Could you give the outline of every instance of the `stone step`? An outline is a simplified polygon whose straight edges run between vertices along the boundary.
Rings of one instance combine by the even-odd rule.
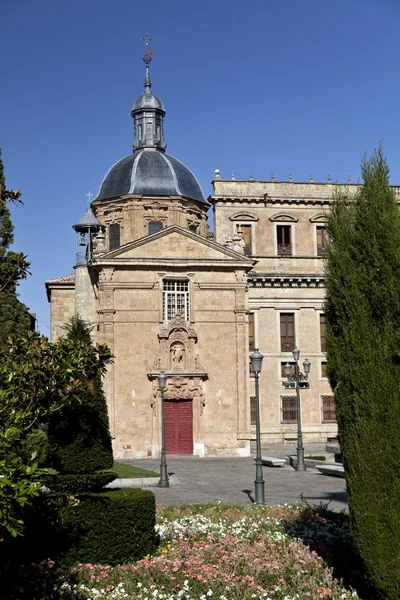
[[[319,465],[316,467],[318,471],[320,471],[323,475],[327,475],[337,477],[345,478],[345,473],[344,468],[342,465],[336,464],[334,465]]]
[[[282,467],[286,464],[286,460],[281,458],[273,457],[264,457],[263,455],[262,460],[263,465],[271,467]]]

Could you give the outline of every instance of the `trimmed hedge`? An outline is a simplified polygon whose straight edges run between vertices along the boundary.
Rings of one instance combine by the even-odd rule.
[[[117,478],[118,474],[115,472],[98,472],[91,474],[79,474],[75,475],[71,474],[65,474],[49,475],[46,482],[46,485],[52,492],[61,494],[64,493],[68,493],[73,495],[78,494],[87,494],[93,492],[101,492],[106,485]]]
[[[155,531],[155,497],[153,493],[139,488],[131,489],[127,488],[83,496],[71,497],[67,495],[43,494],[26,510],[25,527],[25,537],[7,538],[6,543],[0,544],[0,559],[3,564],[18,564],[37,563],[50,557],[60,566],[72,567],[78,563],[119,564],[135,561],[155,552],[159,541]]]
[[[156,551],[158,540],[154,530],[156,516],[155,495],[151,492],[138,488],[114,490],[79,498],[80,503],[70,511],[65,523],[66,531],[66,550],[60,561],[63,566],[72,566],[79,562],[115,565],[116,564],[139,560],[148,554],[152,554]]]

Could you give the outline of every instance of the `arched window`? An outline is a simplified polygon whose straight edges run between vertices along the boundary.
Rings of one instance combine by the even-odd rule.
[[[109,250],[112,250],[120,246],[120,225],[118,224],[111,224],[109,227]]]
[[[150,221],[148,224],[148,234],[152,234],[157,232],[161,230],[163,227],[163,225],[161,221]]]

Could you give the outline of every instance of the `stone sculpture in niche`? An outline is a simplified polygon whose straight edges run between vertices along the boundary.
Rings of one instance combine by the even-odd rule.
[[[174,343],[176,344],[171,345],[170,351],[171,357],[171,368],[174,370],[183,370],[185,367],[184,355],[185,351],[183,344],[179,343]]]

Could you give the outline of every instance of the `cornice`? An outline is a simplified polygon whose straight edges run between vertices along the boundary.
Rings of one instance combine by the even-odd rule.
[[[309,275],[301,274],[296,275],[288,274],[262,274],[248,273],[248,283],[250,287],[257,288],[324,288],[324,276],[321,274],[313,274]]]

